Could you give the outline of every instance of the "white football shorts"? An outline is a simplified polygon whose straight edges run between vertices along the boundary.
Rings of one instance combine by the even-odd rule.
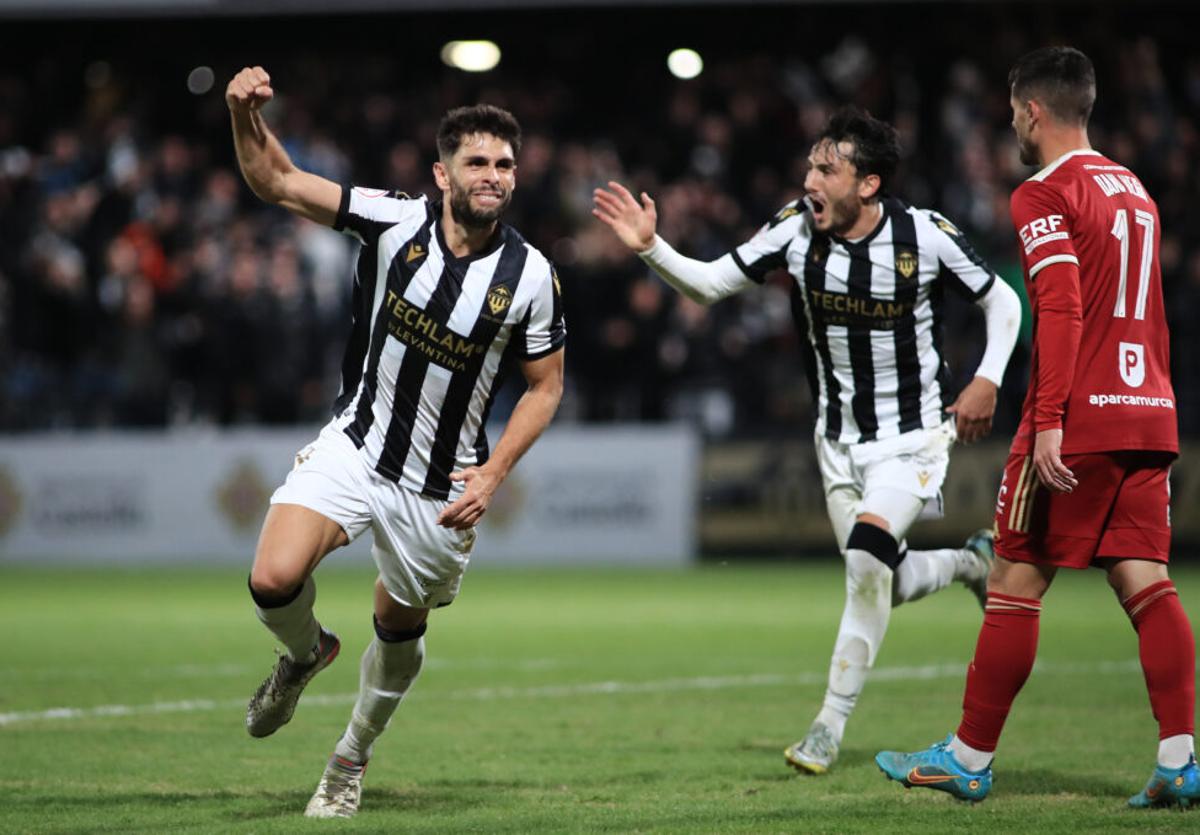
[[[317,439],[297,453],[295,467],[271,498],[271,504],[296,504],[310,509],[338,523],[352,542],[370,526],[374,536],[372,554],[387,593],[402,605],[418,608],[431,608],[448,605],[456,598],[476,537],[475,530],[456,530],[436,525],[436,519],[448,501],[429,498],[386,479],[370,468],[351,440],[331,422],[322,431]]]
[[[830,516],[840,548],[843,549],[857,516],[863,513],[876,514],[888,520],[892,532],[898,541],[903,539],[909,526],[918,518],[933,519],[941,518],[943,509],[941,491],[948,467],[950,450],[956,438],[955,422],[951,419],[934,428],[914,430],[892,438],[854,444],[837,443],[821,436],[815,437],[815,447]]]

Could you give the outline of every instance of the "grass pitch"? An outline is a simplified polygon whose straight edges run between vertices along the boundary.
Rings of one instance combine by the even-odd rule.
[[[245,702],[272,664],[271,639],[253,617],[242,570],[162,569],[131,571],[0,569],[0,832],[739,832],[1198,831],[1200,812],[1133,812],[1123,807],[1152,769],[1157,735],[1137,664],[1136,637],[1098,572],[1063,573],[1045,601],[1038,668],[1018,700],[1003,740],[992,797],[976,807],[886,781],[871,761],[876,750],[923,748],[956,727],[966,664],[982,617],[971,595],[958,587],[896,610],[875,673],[848,728],[840,763],[825,777],[801,777],[785,767],[781,750],[804,733],[819,704],[842,601],[840,563],[766,566],[714,565],[683,571],[471,571],[458,602],[431,618],[425,671],[380,741],[366,779],[363,811],[352,821],[308,821],[300,815],[354,701],[358,658],[370,635],[371,572],[331,564],[318,572],[318,615],[342,636],[343,657],[310,685],[291,724],[264,741],[249,738],[242,725]],[[1200,621],[1200,570],[1179,567],[1173,573],[1194,623]]]

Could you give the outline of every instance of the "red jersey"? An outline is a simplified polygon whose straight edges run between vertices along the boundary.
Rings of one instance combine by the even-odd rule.
[[[1128,169],[1091,150],[1076,150],[1064,155],[1022,184],[1012,195],[1011,214],[1020,239],[1025,280],[1034,318],[1034,343],[1029,387],[1012,452],[1031,453],[1035,432],[1062,427],[1062,454],[1127,450],[1179,451],[1175,399],[1169,376],[1169,340],[1164,308],[1159,257],[1160,224],[1157,206],[1140,181]],[[1062,264],[1077,264],[1078,271],[1046,268]]]

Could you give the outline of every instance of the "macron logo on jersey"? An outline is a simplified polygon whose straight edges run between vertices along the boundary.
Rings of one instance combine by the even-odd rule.
[[[1037,248],[1046,243],[1070,238],[1068,232],[1059,230],[1063,223],[1063,215],[1055,214],[1033,220],[1019,229],[1019,235],[1024,246],[1025,255],[1029,255]]]

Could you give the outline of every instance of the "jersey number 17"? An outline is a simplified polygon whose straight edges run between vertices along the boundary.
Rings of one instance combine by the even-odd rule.
[[[1134,319],[1141,320],[1145,318],[1145,314],[1150,272],[1154,258],[1154,228],[1155,220],[1153,214],[1140,209],[1134,209],[1134,222],[1143,228],[1141,255],[1138,273],[1137,297],[1133,315]],[[1117,209],[1111,233],[1120,242],[1120,272],[1116,302],[1113,313],[1114,318],[1127,318],[1127,305],[1126,301],[1130,255],[1130,228],[1127,209]]]

